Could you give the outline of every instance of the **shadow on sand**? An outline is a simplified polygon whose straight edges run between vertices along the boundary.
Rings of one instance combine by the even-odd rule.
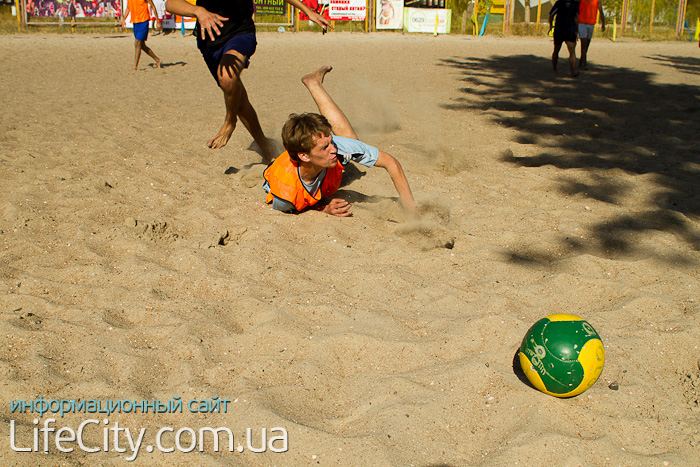
[[[700,58],[689,57],[658,55],[659,54],[645,58],[656,61],[656,62],[666,66],[672,67],[684,73],[700,75]]]
[[[598,66],[576,78],[554,78],[549,72],[551,66],[548,59],[531,55],[517,55],[486,58],[461,58],[443,59],[440,65],[454,68],[462,72],[463,97],[442,107],[447,109],[485,112],[501,124],[517,131],[516,143],[537,144],[540,150],[535,156],[519,157],[508,151],[500,157],[503,163],[526,167],[554,166],[559,169],[558,190],[564,196],[582,196],[621,207],[619,214],[589,225],[585,241],[575,241],[563,236],[560,240],[569,254],[589,253],[605,257],[628,258],[656,256],[665,261],[688,266],[695,264],[687,255],[671,249],[664,251],[644,251],[637,240],[637,234],[647,231],[670,232],[690,249],[697,251],[700,247],[700,92],[698,86],[654,83],[652,74],[624,67]],[[685,73],[700,73],[700,60],[694,58],[655,56],[646,59],[660,61]],[[527,253],[511,252],[512,259],[524,264],[541,263],[553,260],[546,252],[538,253],[527,246]],[[625,204],[632,195],[639,197],[643,189],[644,209],[627,210]],[[630,182],[630,176],[640,176],[640,186]],[[587,173],[585,178],[580,177],[581,169]]]

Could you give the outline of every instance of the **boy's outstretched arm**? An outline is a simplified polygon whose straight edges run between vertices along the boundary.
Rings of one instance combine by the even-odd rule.
[[[311,20],[323,29],[324,35],[326,31],[330,26],[330,22],[325,18],[314,10],[299,0],[283,0],[287,3],[291,5],[305,13],[309,18]]]
[[[376,167],[381,167],[387,170],[398,193],[403,207],[413,215],[417,215],[417,212],[413,195],[400,163],[392,156],[387,153],[380,150],[377,161],[374,165]]]

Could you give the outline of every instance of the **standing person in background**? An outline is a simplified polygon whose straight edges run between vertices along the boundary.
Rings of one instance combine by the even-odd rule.
[[[275,155],[271,143],[266,137],[261,127],[256,113],[248,98],[246,90],[241,80],[241,73],[249,64],[250,57],[254,54],[257,45],[253,15],[253,0],[198,0],[196,6],[184,0],[166,0],[166,10],[177,15],[198,18],[194,33],[197,38],[197,45],[212,75],[223,92],[226,110],[225,120],[220,130],[206,144],[213,150],[227,145],[239,118],[260,148],[264,160],[269,163]],[[304,12],[311,20],[322,28],[324,33],[331,23],[299,0],[284,0],[288,3]]]
[[[138,70],[138,64],[140,59],[141,51],[143,51],[152,58],[156,63],[156,67],[161,68],[161,61],[151,49],[146,44],[148,35],[150,16],[149,9],[149,5],[156,10],[152,0],[128,0],[126,9],[123,14],[122,27],[125,27],[127,15],[131,12],[131,21],[133,25],[133,31],[135,39],[135,60],[133,70]]]
[[[152,19],[153,20],[154,36],[163,32],[163,27],[162,23],[164,18],[165,12],[165,0],[153,0],[153,4],[155,8]]]
[[[602,31],[605,32],[605,16],[602,7],[602,0],[580,0],[579,13],[579,24],[578,28],[581,45],[581,57],[579,63],[579,68],[588,69],[587,62],[587,52],[590,44],[597,19],[598,13],[601,19]]]
[[[552,64],[554,72],[557,73],[557,65],[559,52],[563,43],[566,43],[569,53],[569,64],[571,76],[576,77],[579,73],[576,69],[576,60],[575,49],[577,40],[578,26],[578,14],[579,6],[578,1],[570,0],[557,0],[551,10],[549,17],[550,31],[554,29],[553,37],[554,41],[554,49],[552,57]],[[556,24],[553,23],[556,16]]]

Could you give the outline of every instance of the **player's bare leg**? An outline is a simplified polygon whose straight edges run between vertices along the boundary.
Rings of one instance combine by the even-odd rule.
[[[357,139],[357,136],[346,116],[332,99],[323,86],[323,80],[326,74],[333,69],[329,66],[324,66],[313,72],[302,77],[302,83],[306,86],[315,102],[320,112],[330,123],[333,131],[335,135]]]
[[[243,86],[240,80],[240,76],[245,58],[239,54],[233,51],[228,51],[221,60],[218,70],[218,83],[223,92],[226,110],[226,114],[224,123],[219,131],[207,142],[207,146],[213,149],[217,149],[225,146],[229,140],[235,128],[237,120],[237,113],[240,103]]]
[[[247,58],[236,51],[232,50],[226,53],[222,59],[218,69],[219,85],[223,91],[226,109],[226,115],[224,123],[218,133],[207,142],[207,146],[213,149],[218,149],[226,145],[235,129],[238,118],[239,118],[262,151],[263,159],[270,161],[273,157],[271,143],[265,136],[255,111],[248,99],[247,92],[240,78]]]
[[[133,70],[138,70],[138,66],[140,59],[142,49],[141,44],[144,42],[136,39],[135,42],[135,60],[133,68]]]
[[[243,86],[240,102],[240,106],[237,113],[238,117],[255,141],[262,153],[263,161],[267,163],[272,161],[275,156],[273,149],[273,141],[266,137],[261,127],[256,111],[250,103],[248,99],[247,92]]]
[[[588,70],[587,61],[587,53],[590,43],[590,39],[581,39],[581,56],[579,62],[579,68],[583,68],[584,70]]]
[[[571,76],[575,77],[579,75],[579,73],[576,68],[576,56],[575,52],[576,42],[567,41],[566,43],[569,54],[569,64]]]
[[[161,66],[161,61],[150,48],[146,45],[145,41],[135,40],[135,60],[133,69],[137,71],[140,58],[142,50],[143,51],[152,58],[153,58],[156,63],[156,65],[159,69]]]
[[[558,58],[560,50],[562,46],[562,42],[555,42],[554,44],[554,48],[552,56],[552,65],[554,73],[557,74],[557,70]]]
[[[147,46],[145,42],[141,42],[141,49],[155,61],[156,65],[157,68],[161,68],[161,61],[152,50]]]

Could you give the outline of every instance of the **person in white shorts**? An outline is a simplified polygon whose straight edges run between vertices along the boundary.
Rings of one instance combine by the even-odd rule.
[[[601,19],[602,31],[605,31],[605,16],[602,7],[602,0],[580,0],[579,7],[579,23],[578,27],[579,33],[579,37],[581,44],[581,56],[579,62],[579,68],[588,69],[587,60],[587,52],[590,44],[597,19],[598,13]]]
[[[156,11],[154,12],[155,16],[153,19],[153,27],[157,34],[162,33],[163,29],[162,23],[166,10],[166,0],[152,0],[155,7]]]

